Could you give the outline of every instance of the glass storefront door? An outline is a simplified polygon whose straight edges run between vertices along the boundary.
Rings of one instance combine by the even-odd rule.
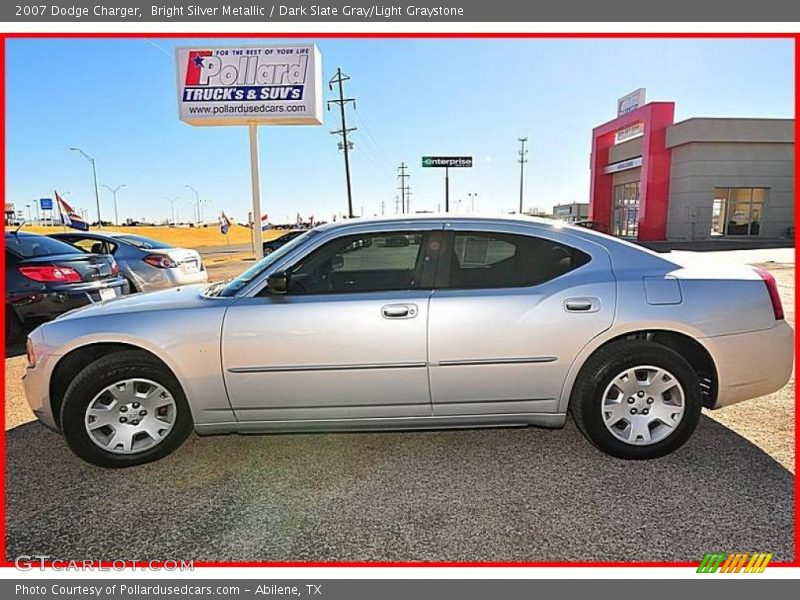
[[[640,182],[633,182],[631,183],[621,184],[614,187],[614,205],[612,234],[619,237],[623,237],[636,238],[638,234],[639,210],[640,188]]]

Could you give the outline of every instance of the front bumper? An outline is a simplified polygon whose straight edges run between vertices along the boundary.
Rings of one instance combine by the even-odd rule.
[[[36,354],[36,367],[28,367],[23,377],[23,385],[27,401],[38,420],[47,427],[55,431],[59,431],[58,422],[59,417],[52,413],[49,391],[49,384],[53,369],[60,356],[51,353],[47,345],[41,327],[31,332],[29,336],[33,342]]]
[[[778,321],[771,329],[707,338],[702,340],[711,353],[718,371],[718,393],[714,409],[734,404],[746,400],[770,394],[779,390],[787,384],[792,375],[794,358],[794,330],[784,321]]]

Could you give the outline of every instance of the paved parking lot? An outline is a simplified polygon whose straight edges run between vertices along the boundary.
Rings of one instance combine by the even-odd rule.
[[[6,498],[7,556],[41,553],[63,558],[242,560],[357,560],[532,561],[561,560],[698,560],[708,550],[774,551],[777,560],[793,559],[794,383],[774,395],[712,413],[707,412],[691,442],[673,455],[656,461],[628,462],[609,458],[590,446],[570,422],[564,430],[516,429],[389,433],[191,437],[177,453],[157,463],[123,471],[98,469],[72,457],[61,437],[32,422],[6,431]],[[29,419],[18,381],[25,357],[6,359],[6,413],[8,424],[17,425]],[[794,322],[794,269],[784,258],[768,265],[777,277],[789,321]]]

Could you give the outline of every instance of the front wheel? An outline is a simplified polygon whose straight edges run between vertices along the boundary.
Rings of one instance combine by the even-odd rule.
[[[612,456],[628,459],[652,459],[671,453],[687,441],[695,429],[700,417],[702,405],[700,383],[696,373],[685,359],[673,350],[654,342],[641,340],[619,340],[601,349],[589,358],[581,371],[572,394],[570,406],[574,421],[583,434],[596,446]]]
[[[61,427],[68,444],[75,454],[93,464],[105,467],[125,467],[147,463],[167,455],[180,446],[192,430],[192,421],[187,401],[179,382],[165,365],[152,356],[142,351],[122,351],[98,359],[83,369],[67,388],[61,412]]]

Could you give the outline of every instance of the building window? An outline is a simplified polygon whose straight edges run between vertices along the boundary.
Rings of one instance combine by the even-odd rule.
[[[639,210],[640,188],[640,182],[634,182],[618,185],[614,187],[614,196],[613,235],[621,237],[625,237],[636,238],[638,234]]]
[[[756,236],[760,234],[760,227],[767,195],[767,188],[715,188],[712,215],[711,236]]]

